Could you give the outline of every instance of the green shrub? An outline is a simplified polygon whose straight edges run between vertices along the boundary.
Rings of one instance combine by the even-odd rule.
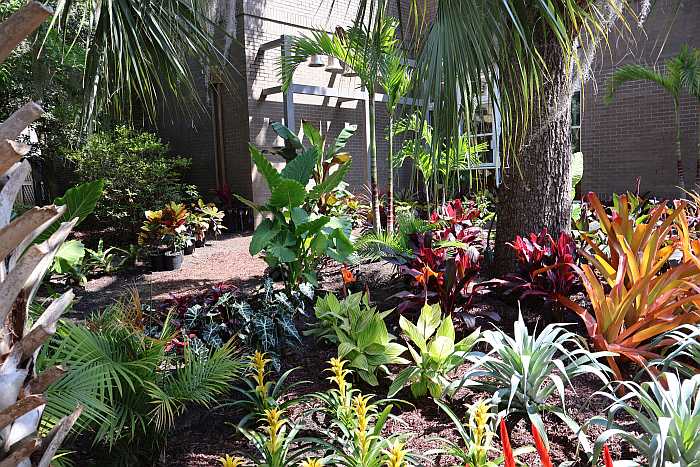
[[[333,328],[338,344],[338,358],[348,360],[350,368],[355,369],[360,377],[369,384],[375,386],[379,384],[376,373],[379,368],[388,374],[387,364],[408,364],[407,360],[400,357],[407,348],[394,342],[395,337],[389,334],[384,320],[393,310],[378,312],[375,307],[370,306],[367,299],[358,302],[352,294],[347,300],[352,306],[342,307],[342,313],[331,312],[333,322]]]
[[[183,157],[172,157],[168,155],[168,148],[155,134],[137,131],[124,126],[118,126],[114,131],[95,134],[89,137],[85,145],[79,150],[65,152],[65,157],[74,164],[78,183],[100,179],[105,180],[104,195],[96,205],[95,216],[99,228],[111,227],[135,237],[142,220],[143,211],[159,209],[169,202],[191,203],[197,200],[198,195],[194,187],[184,184],[182,180],[185,172],[190,166],[190,159]]]
[[[418,320],[415,325],[401,315],[399,324],[401,328],[411,341],[408,345],[408,349],[414,360],[414,364],[408,366],[396,377],[389,390],[388,397],[392,397],[408,384],[414,397],[419,398],[429,392],[432,397],[441,398],[444,392],[450,384],[447,374],[465,362],[466,355],[471,349],[478,338],[479,329],[459,342],[455,342],[455,332],[452,320],[449,315],[443,318],[439,304],[429,305],[425,304],[422,309]]]

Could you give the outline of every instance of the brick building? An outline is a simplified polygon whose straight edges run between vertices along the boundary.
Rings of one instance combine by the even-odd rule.
[[[228,183],[234,192],[260,203],[267,195],[266,186],[251,163],[247,146],[249,142],[263,149],[273,149],[282,143],[268,124],[285,120],[285,104],[282,94],[273,89],[279,85],[278,64],[281,48],[275,41],[286,35],[307,34],[315,29],[334,30],[336,26],[349,26],[353,18],[359,0],[218,0],[213,2],[213,16],[237,41],[224,40],[229,58],[240,72],[233,89],[227,89],[205,70],[201,71],[201,94],[205,98],[208,112],[190,117],[171,112],[165,115],[160,130],[174,152],[192,157],[193,167],[189,178],[208,196],[215,187]],[[636,190],[638,177],[641,190],[664,196],[672,195],[677,181],[674,157],[674,121],[672,99],[653,83],[635,82],[622,86],[611,105],[603,102],[607,79],[618,66],[625,63],[660,64],[679,51],[682,44],[700,48],[700,0],[658,0],[642,31],[631,24],[635,37],[625,39],[611,38],[609,48],[596,58],[592,78],[586,82],[579,105],[579,96],[574,100],[581,112],[574,112],[574,146],[584,153],[583,191],[596,191],[605,196],[626,190]],[[332,96],[294,94],[294,125],[298,130],[301,119],[313,122],[330,138],[334,138],[346,123],[358,125],[358,130],[347,146],[354,159],[347,181],[360,192],[368,179],[365,102],[347,97],[359,93],[359,80],[326,71],[325,67],[312,68],[302,64],[295,75],[295,83],[333,88]],[[688,180],[694,180],[698,135],[698,102],[684,93],[681,104],[682,146]],[[388,120],[383,104],[377,104],[377,117],[379,181],[382,186],[386,184],[386,155],[388,147],[384,132]],[[479,136],[492,140],[491,147],[498,151],[498,121],[493,109],[487,109],[483,119],[493,130]],[[391,2],[393,15],[409,18],[410,0]],[[405,169],[397,178],[406,182],[409,176]]]
[[[228,49],[229,58],[240,73],[233,89],[228,89],[202,70],[201,90],[210,113],[189,117],[169,112],[160,124],[160,132],[174,152],[192,157],[193,163],[190,179],[204,194],[227,181],[233,191],[257,202],[263,201],[268,194],[264,182],[251,162],[247,146],[249,142],[260,148],[270,150],[280,146],[282,142],[270,127],[270,122],[285,122],[284,97],[273,88],[279,86],[278,65],[281,49],[280,38],[284,35],[305,35],[318,28],[331,32],[338,26],[350,27],[357,8],[358,0],[337,0],[333,2],[321,0],[222,0],[216,3],[214,15],[221,26],[235,35],[238,43],[232,43]],[[364,101],[350,98],[361,93],[358,78],[327,71],[325,66],[313,67],[301,65],[293,77],[296,84],[332,88],[339,97],[299,94],[294,95],[294,127],[298,130],[302,120],[311,121],[332,141],[347,123],[357,125],[358,129],[346,147],[354,159],[347,180],[358,192],[367,182],[368,167]],[[386,185],[386,156],[388,145],[384,132],[388,119],[384,105],[377,102],[378,162],[380,185]],[[392,5],[391,16],[408,18],[410,1],[403,0]],[[282,161],[271,157],[273,163]]]
[[[584,171],[582,190],[598,192],[604,196],[629,190],[636,191],[638,182],[641,193],[649,192],[659,197],[670,197],[677,193],[678,182],[674,148],[675,130],[673,100],[664,90],[654,83],[643,81],[634,81],[621,86],[610,105],[604,102],[607,82],[614,70],[623,64],[634,63],[663,68],[664,61],[677,54],[683,45],[700,48],[700,0],[657,0],[642,30],[632,24],[633,36],[625,39],[611,37],[610,48],[599,55],[593,69],[593,77],[585,85],[582,99],[581,148],[584,155]],[[698,121],[700,110],[696,99],[683,92],[681,99],[681,145],[684,162],[686,183],[694,182],[698,153]]]

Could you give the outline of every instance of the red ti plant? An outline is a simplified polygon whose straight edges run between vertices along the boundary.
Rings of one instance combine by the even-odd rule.
[[[491,281],[488,284],[504,290],[504,293],[517,295],[518,299],[522,300],[531,297],[540,297],[547,302],[556,302],[559,296],[567,297],[576,292],[580,286],[580,282],[574,268],[577,257],[576,246],[572,238],[569,234],[562,232],[556,242],[545,227],[539,234],[531,233],[528,237],[524,238],[517,236],[514,242],[507,244],[514,249],[519,266],[519,271]]]
[[[400,270],[411,278],[417,291],[403,291],[393,296],[404,300],[398,307],[400,312],[419,309],[426,303],[440,303],[443,313],[451,314],[470,302],[472,296],[468,287],[478,274],[480,267],[480,253],[475,244],[480,241],[480,229],[461,229],[457,235],[443,231],[416,235],[414,239],[416,243],[414,250],[416,257],[407,265],[401,266]],[[445,244],[440,242],[450,242]]]
[[[441,221],[447,221],[451,224],[467,224],[471,225],[472,221],[480,216],[480,211],[475,207],[473,202],[468,202],[466,210],[463,206],[461,199],[457,198],[442,207],[442,213],[438,213],[437,211],[433,211],[430,217],[430,221],[433,223],[438,223]]]

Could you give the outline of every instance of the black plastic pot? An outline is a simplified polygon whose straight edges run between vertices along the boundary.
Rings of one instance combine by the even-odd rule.
[[[164,254],[162,253],[157,253],[153,254],[149,254],[149,261],[151,266],[151,270],[154,271],[162,271],[163,269],[163,262]]]
[[[195,240],[194,245],[197,248],[201,248],[205,246],[205,240],[203,239],[201,240]]]
[[[182,250],[174,253],[170,252],[165,253],[163,257],[163,271],[172,271],[180,269],[182,265],[183,260],[184,256]]]
[[[184,248],[184,255],[191,255],[193,254],[195,250],[195,246],[194,242]]]

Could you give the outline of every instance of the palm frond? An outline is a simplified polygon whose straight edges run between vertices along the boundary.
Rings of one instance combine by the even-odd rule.
[[[228,37],[207,14],[207,2],[200,0],[167,0],[156,2],[145,0],[126,1],[88,0],[58,0],[53,26],[62,32],[68,42],[73,35],[65,32],[65,20],[74,8],[83,6],[88,13],[89,41],[86,49],[83,85],[85,92],[85,109],[83,117],[89,122],[101,110],[107,110],[119,118],[129,118],[143,110],[151,121],[157,121],[158,105],[165,96],[171,96],[186,109],[185,102],[201,103],[190,61],[197,60],[231,84],[230,74],[233,67],[217,43],[215,35],[222,34]]]
[[[620,86],[628,82],[642,80],[654,82],[660,86],[675,97],[679,91],[679,82],[670,75],[667,76],[656,70],[642,65],[634,64],[627,64],[617,69],[613,74],[611,78],[608,82],[607,88],[606,101],[610,102],[613,96]]]

